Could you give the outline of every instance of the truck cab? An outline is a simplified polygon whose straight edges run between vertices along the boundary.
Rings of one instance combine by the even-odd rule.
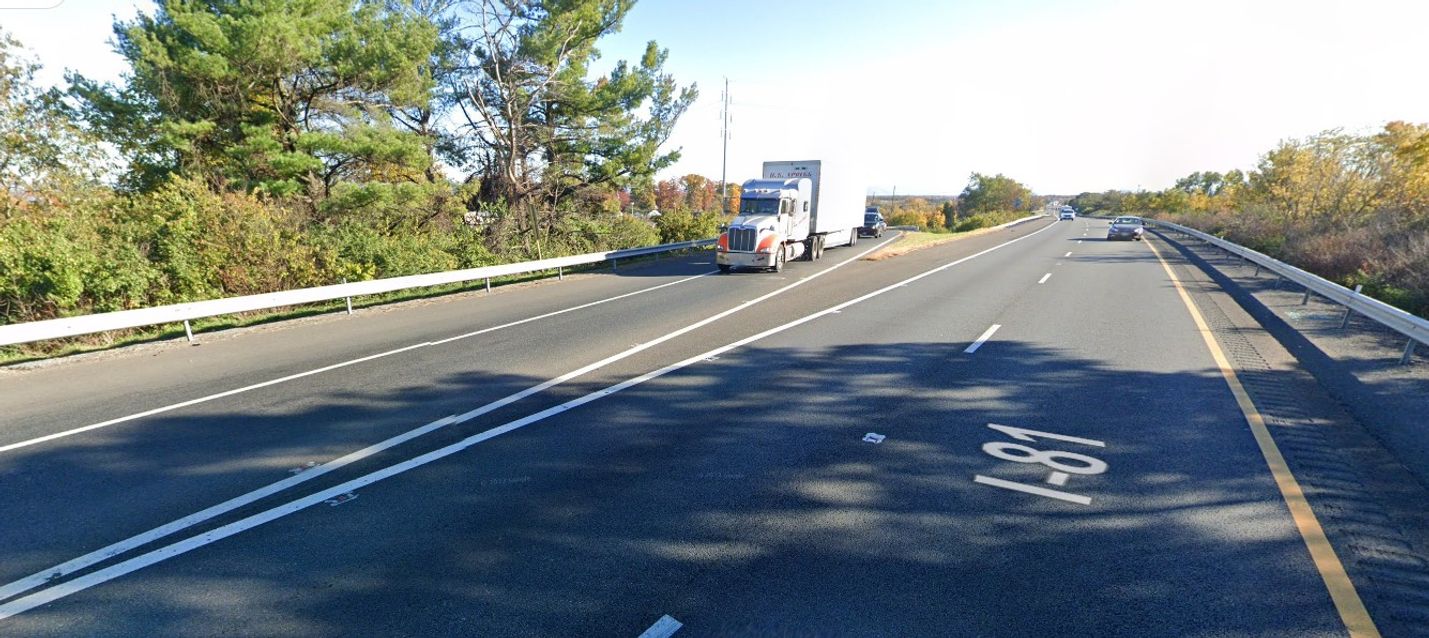
[[[808,178],[764,179],[749,180],[743,183],[738,214],[718,239],[716,262],[722,273],[736,268],[755,268],[781,271],[787,261],[797,259],[805,252],[805,240],[809,237],[813,187],[812,180]]]

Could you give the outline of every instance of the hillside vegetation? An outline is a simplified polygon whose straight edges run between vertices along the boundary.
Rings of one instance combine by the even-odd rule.
[[[654,175],[679,159],[662,144],[698,93],[663,70],[669,52],[651,42],[638,60],[602,61],[595,42],[618,30],[632,3],[588,0],[555,3],[510,0],[212,0],[204,3],[160,2],[134,19],[114,24],[114,43],[130,69],[117,85],[71,74],[65,87],[44,90],[34,81],[39,66],[13,37],[0,30],[0,324],[636,246],[712,236],[721,221],[717,185],[698,175],[657,182]]]
[[[1347,286],[1363,285],[1366,293],[1422,316],[1429,316],[1429,125],[1393,122],[1371,135],[1352,135],[1334,129],[1303,139],[1287,140],[1263,156],[1254,171],[1196,172],[1163,191],[1082,193],[1071,204],[1084,212],[1141,213],[1187,225],[1223,237]]]

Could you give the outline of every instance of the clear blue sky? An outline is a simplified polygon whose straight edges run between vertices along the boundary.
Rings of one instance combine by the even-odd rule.
[[[606,66],[637,55],[652,38],[671,51],[668,69],[683,83],[698,82],[702,97],[680,123],[670,144],[683,148],[683,159],[669,174],[695,172],[718,178],[720,171],[718,100],[723,77],[729,77],[735,102],[729,168],[732,181],[751,177],[762,160],[822,158],[843,164],[876,192],[897,186],[900,193],[957,193],[971,171],[1008,174],[1047,194],[1114,188],[1161,188],[1193,170],[1249,168],[1279,140],[1337,127],[1367,132],[1394,118],[1429,123],[1429,82],[1423,82],[1429,3],[1419,0],[1045,0],[726,1],[640,0],[628,16],[622,32],[602,43]],[[17,35],[48,68],[45,79],[58,82],[65,67],[99,78],[115,78],[125,68],[107,45],[113,14],[127,17],[152,3],[127,0],[66,0],[53,9],[15,9],[3,7],[55,5],[56,0],[0,0],[0,25]]]

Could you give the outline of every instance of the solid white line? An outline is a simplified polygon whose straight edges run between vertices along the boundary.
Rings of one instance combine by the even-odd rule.
[[[1042,278],[1038,280],[1037,284],[1042,284],[1046,282],[1050,277],[1052,273],[1046,273]]]
[[[891,238],[848,259],[793,283],[650,341],[630,348],[552,379],[461,414],[446,417],[353,452],[293,476],[233,498],[203,510],[10,583],[0,587],[0,601],[43,584],[58,575],[62,576],[88,567],[138,547],[316,478],[444,427],[465,422],[570,380],[621,360],[709,324],[796,287],[863,257],[890,242]]]
[[[1002,326],[999,324],[994,324],[964,350],[965,353],[974,353]]]
[[[445,339],[420,343],[354,359],[307,371],[160,407],[101,422],[6,445],[0,446],[1,453],[118,424],[279,384],[424,347],[439,345],[488,333],[592,307],[716,274],[718,270],[611,297],[459,335]]]
[[[697,363],[842,310],[983,255],[1034,236],[1054,226],[1049,225],[1024,236],[1013,239],[823,310],[630,379],[488,430],[441,448],[217,528],[0,605],[1,620],[75,593],[301,510],[347,492],[354,492],[366,486],[456,453],[477,444]],[[862,254],[835,266],[836,267],[861,258]],[[297,476],[315,472],[316,468]]]
[[[1091,501],[1089,497],[1022,483],[1019,483],[981,475],[975,475],[974,481],[978,483],[1055,499],[1085,505],[1090,505]]]
[[[684,625],[669,615],[664,615],[638,637],[640,638],[667,638],[672,635]]]

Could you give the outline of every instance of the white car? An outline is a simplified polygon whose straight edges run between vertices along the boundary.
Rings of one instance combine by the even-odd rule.
[[[1075,210],[1068,208],[1063,208],[1059,213],[1059,220],[1075,220]]]

